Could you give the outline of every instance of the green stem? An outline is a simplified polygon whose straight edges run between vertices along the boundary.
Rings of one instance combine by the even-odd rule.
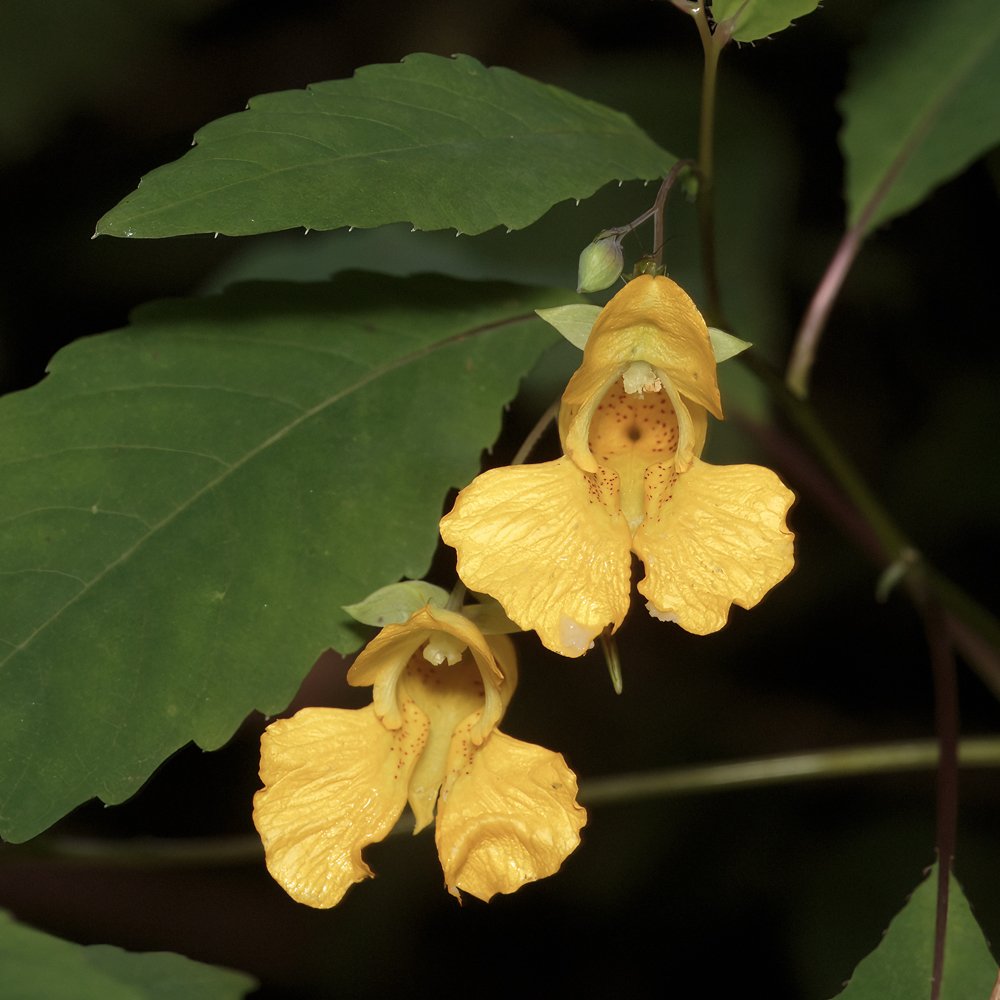
[[[716,100],[719,58],[722,50],[729,39],[728,29],[719,24],[712,32],[704,5],[700,5],[692,13],[699,31],[704,57],[700,108],[698,157],[699,185],[697,204],[702,272],[705,283],[706,314],[710,325],[725,327],[717,269],[714,208],[714,156]]]
[[[938,761],[938,744],[931,739],[888,744],[875,744],[624,774],[581,783],[580,800],[589,807],[619,804],[646,799],[859,776],[932,770]],[[263,853],[259,839],[255,835],[181,840],[150,837],[120,841],[50,834],[21,847],[7,845],[0,853],[0,861],[8,863],[47,861],[93,866],[134,867],[156,866],[189,867],[212,867],[259,863]],[[965,768],[1000,768],[1000,737],[967,738],[959,744],[958,761]],[[404,820],[396,825],[392,833],[412,832],[412,820]]]
[[[957,843],[959,711],[956,662],[943,610],[935,598],[931,597],[922,602],[921,611],[924,622],[932,668],[935,710],[935,725],[940,749],[937,776],[936,842],[938,859],[938,877],[931,989],[931,1000],[939,1000],[942,985],[947,929],[950,877]]]
[[[620,240],[651,218],[654,223],[654,234],[652,259],[658,266],[662,266],[665,225],[664,219],[667,200],[674,184],[684,171],[698,168],[694,160],[688,159],[679,159],[674,164],[662,182],[653,205],[628,224],[603,230],[596,238],[616,237]]]
[[[658,267],[662,266],[663,252],[665,241],[665,212],[667,200],[674,184],[684,171],[697,166],[691,159],[681,159],[675,163],[662,183],[659,190],[652,209],[654,225],[654,245],[653,260]]]
[[[588,806],[622,803],[648,798],[719,791],[856,776],[928,770],[936,766],[939,753],[938,743],[933,739],[891,744],[878,744],[749,759],[740,761],[660,770],[592,780],[581,784],[580,799]],[[1000,767],[1000,737],[984,737],[964,739],[959,746],[959,763],[965,767]]]
[[[558,417],[561,400],[556,400],[546,409],[527,435],[509,464],[515,466],[525,463],[547,429]]]
[[[919,606],[927,593],[933,595],[946,611],[945,623],[953,643],[990,689],[1000,699],[1000,622],[976,601],[927,563],[875,496],[857,468],[834,441],[809,404],[791,392],[777,373],[750,351],[740,359],[758,377],[811,451],[807,454],[795,441],[782,437],[777,428],[753,427],[754,432],[777,451],[804,488],[811,491],[835,520],[876,565],[884,569],[896,565],[902,568],[901,584]],[[811,458],[815,454],[826,473]]]
[[[914,548],[869,488],[860,472],[829,434],[809,404],[792,393],[773,369],[752,352],[748,352],[740,358],[767,387],[772,397],[790,422],[807,442],[831,475],[861,514],[876,536],[883,550],[885,563],[892,563]]]

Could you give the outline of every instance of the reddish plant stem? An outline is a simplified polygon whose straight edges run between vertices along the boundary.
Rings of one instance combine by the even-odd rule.
[[[937,771],[936,837],[938,858],[937,891],[931,1000],[939,1000],[943,977],[948,915],[950,879],[957,838],[958,790],[958,753],[959,713],[956,664],[943,609],[933,596],[925,596],[921,608],[931,661],[935,702],[935,727],[940,750]]]

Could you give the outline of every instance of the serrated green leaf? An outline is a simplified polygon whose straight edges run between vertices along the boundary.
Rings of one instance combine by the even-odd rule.
[[[369,227],[405,221],[422,230],[451,229],[475,235],[500,225],[515,230],[530,225],[558,201],[586,198],[609,181],[663,177],[675,160],[623,114],[502,68],[486,68],[472,57],[414,54],[399,63],[360,68],[352,79],[316,84],[307,89],[263,95],[252,100],[246,111],[214,121],[196,134],[194,147],[180,159],[145,176],[138,189],[99,220],[96,233],[129,237],[157,237],[206,232],[243,235],[302,227],[325,230],[346,226]]]
[[[82,946],[44,933],[17,922],[6,912],[0,910],[0,966],[3,970],[2,996],[19,1000],[177,1000],[238,1000],[256,988],[257,982],[244,973],[195,961],[178,954],[166,952],[133,953],[108,945]]]
[[[573,303],[551,308],[536,310],[539,317],[559,332],[566,340],[579,349],[583,350],[595,321],[601,310],[600,306],[582,303]]]
[[[818,8],[820,0],[712,0],[712,18],[719,23],[735,18],[735,26],[730,37],[739,42],[750,42],[761,39],[788,28],[794,19],[807,15]]]
[[[1000,9],[1000,5],[968,0],[907,0],[882,8],[871,42],[858,53],[840,106],[845,122],[840,141],[847,167],[846,190],[849,224],[854,225],[870,203],[875,206],[865,228],[872,228],[914,207],[937,187],[1000,141]]]
[[[446,492],[476,475],[481,451],[499,432],[502,406],[555,335],[532,310],[565,299],[566,293],[434,278],[397,279],[352,273],[321,285],[266,283],[237,286],[218,297],[157,303],[139,310],[130,328],[77,342],[58,354],[42,384],[0,400],[0,828],[7,840],[26,840],[93,794],[112,804],[130,796],[166,756],[192,739],[207,750],[221,745],[253,707],[270,714],[285,707],[310,664],[328,645],[346,653],[360,645],[359,633],[341,606],[391,581],[424,576],[438,540],[436,527]]]
[[[408,580],[387,585],[370,594],[361,601],[343,608],[352,618],[364,624],[381,628],[388,624],[405,622],[412,614],[429,604],[439,608],[445,607],[449,598],[448,591],[422,580]]]
[[[878,947],[858,965],[846,987],[836,1000],[911,1000],[929,995],[933,964],[938,867],[934,866],[890,925]],[[958,882],[952,877],[950,882],[948,920],[943,973],[940,1000],[985,1000],[989,997],[997,975],[997,966]]]

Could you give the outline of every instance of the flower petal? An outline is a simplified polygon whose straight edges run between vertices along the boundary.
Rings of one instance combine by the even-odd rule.
[[[625,391],[633,392],[634,373],[637,367],[646,373],[651,388],[661,383],[677,416],[680,432],[677,447],[677,468],[686,469],[694,456],[700,455],[705,437],[693,422],[694,412],[707,410],[720,419],[722,415],[714,355],[706,324],[691,299],[674,281],[662,276],[643,275],[628,282],[604,308],[596,320],[584,351],[583,362],[571,378],[563,394],[559,420],[560,439],[565,453],[585,472],[595,472],[601,463],[591,452],[591,429],[598,416],[598,409],[620,376],[625,376]]]
[[[597,319],[588,339],[579,373],[616,369],[621,372],[632,361],[643,361],[665,374],[680,393],[721,419],[721,404],[716,377],[716,364],[707,327],[699,311],[685,291],[675,282],[664,276],[642,275],[630,281],[608,302]],[[569,403],[586,406],[581,390],[592,383],[583,379],[574,387],[575,375],[563,399]]]
[[[424,712],[429,723],[426,743],[409,783],[409,803],[415,818],[415,834],[432,822],[439,791],[447,770],[453,734],[464,722],[469,732],[472,747],[480,745],[495,726],[510,700],[517,683],[516,659],[511,641],[505,636],[497,636],[490,644],[491,649],[498,650],[505,664],[505,680],[500,688],[484,685],[482,673],[471,654],[467,650],[460,663],[434,666],[416,654],[401,679],[398,693],[401,701],[412,701]]]
[[[618,628],[628,609],[630,582],[630,530],[620,511],[606,507],[606,498],[593,477],[587,477],[566,457],[552,462],[495,469],[482,474],[459,494],[452,511],[441,520],[441,537],[458,551],[458,574],[470,589],[491,595],[499,601],[510,618],[524,629],[535,629],[544,645],[566,656],[580,656],[608,623]]]
[[[351,885],[373,875],[361,857],[363,847],[386,837],[406,805],[409,779],[426,740],[426,718],[412,702],[405,707],[402,727],[390,731],[380,722],[372,705],[357,711],[311,707],[269,726],[262,737],[260,777],[265,786],[254,796],[254,821],[264,846],[267,866],[272,876],[294,900],[320,909],[337,905]]]
[[[487,705],[484,725],[489,726],[497,722],[504,711],[496,691],[504,682],[503,666],[498,664],[487,640],[471,621],[459,613],[427,605],[414,613],[404,622],[385,626],[358,655],[347,676],[348,683],[354,686],[374,685],[373,700],[379,715],[388,728],[398,728],[401,721],[397,685],[413,654],[438,632],[452,636],[471,651],[479,668],[486,689]]]
[[[523,884],[554,874],[580,841],[579,831],[586,822],[586,811],[576,803],[577,780],[560,754],[494,731],[487,742],[472,754],[471,760],[443,789],[436,827],[436,841],[448,891],[457,896],[461,889],[487,902],[495,894],[513,892]],[[455,738],[456,745],[462,736],[459,731]]]
[[[785,516],[795,497],[771,470],[753,465],[713,466],[696,459],[691,467],[676,479],[670,496],[664,496],[659,510],[651,510],[634,536],[634,549],[645,564],[646,576],[637,589],[649,599],[648,609],[657,617],[672,620],[694,634],[707,634],[724,627],[732,602],[749,609],[759,602],[767,591],[787,575],[793,565],[793,533],[786,527]]]

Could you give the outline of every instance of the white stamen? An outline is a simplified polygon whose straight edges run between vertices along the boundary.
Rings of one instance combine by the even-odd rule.
[[[450,665],[454,665],[460,662],[467,645],[454,636],[443,632],[435,632],[426,644],[423,650],[423,657],[431,664],[438,666],[446,662]]]
[[[646,362],[638,361],[631,363],[622,374],[623,384],[626,394],[632,395],[638,393],[640,396],[646,392],[657,392],[662,391],[663,387],[662,379],[655,369]]]

